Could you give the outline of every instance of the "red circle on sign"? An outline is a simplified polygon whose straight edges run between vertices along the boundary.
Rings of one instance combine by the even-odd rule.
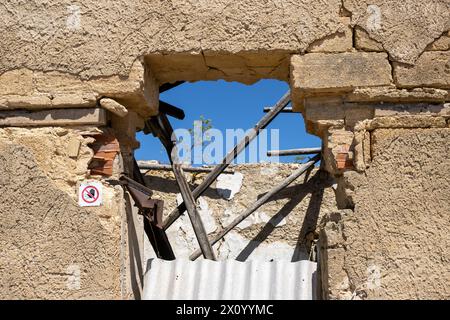
[[[87,203],[93,203],[97,201],[99,197],[99,192],[97,188],[93,186],[87,186],[87,187],[83,189],[82,194],[82,200]],[[85,199],[84,195],[85,193],[88,194],[88,198],[89,197],[93,196],[87,191],[89,189],[94,189],[96,193],[95,196],[91,197],[93,198],[90,200]]]

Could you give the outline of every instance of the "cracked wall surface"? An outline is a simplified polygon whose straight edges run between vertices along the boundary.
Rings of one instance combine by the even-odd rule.
[[[264,50],[292,52],[303,52],[314,42],[342,30],[340,14],[345,10],[352,18],[352,24],[364,28],[374,40],[378,40],[395,61],[412,64],[427,46],[450,28],[449,2],[445,0],[418,2],[413,0],[403,1],[392,1],[382,0],[372,1],[310,0],[222,1],[150,0],[134,2],[124,0],[80,1],[74,3],[67,1],[24,1],[14,0],[3,4],[0,8],[0,13],[4,18],[0,30],[4,37],[0,45],[0,73],[20,68],[44,71],[58,71],[78,75],[83,78],[117,75],[127,76],[136,57],[154,53],[172,54],[177,53],[213,52],[234,53]]]
[[[429,44],[435,41],[446,31],[450,28],[450,2],[445,0],[417,1],[413,0],[397,1],[385,0],[343,0],[344,8],[352,13],[352,25],[357,25],[366,31],[371,39],[379,42],[384,50],[388,52],[392,60],[402,63],[410,64],[414,64],[418,58]]]
[[[74,3],[67,1],[29,1],[25,3],[21,1],[10,1],[1,5],[0,14],[5,18],[0,30],[5,36],[1,44],[0,73],[19,68],[48,71],[52,70],[78,75],[83,78],[114,75],[127,76],[132,64],[137,57],[153,53],[191,53],[203,51],[236,53],[258,50],[282,50],[289,52],[305,50],[313,41],[336,32],[340,26],[339,12],[341,5],[341,0],[263,1],[202,1],[171,0],[117,1],[108,0],[96,1],[81,0]]]
[[[63,128],[53,128],[31,129],[16,128],[0,130],[0,189],[1,193],[0,210],[2,217],[0,224],[0,271],[2,275],[0,281],[0,299],[119,299],[124,296],[121,284],[122,270],[121,253],[122,203],[123,193],[120,186],[103,185],[104,206],[96,208],[82,208],[78,207],[77,188],[80,182],[89,179],[86,175],[88,164],[94,152],[86,145],[92,138],[85,139],[75,130]],[[78,158],[70,158],[67,153],[68,145],[73,138],[81,142]],[[85,131],[90,128],[78,128]]]
[[[449,194],[450,150],[450,128],[405,128],[399,129],[381,128],[373,130],[371,147],[372,157],[370,166],[364,173],[350,172],[345,173],[345,178],[352,195],[355,210],[348,210],[345,214],[329,218],[322,235],[323,246],[327,247],[328,283],[326,290],[329,298],[338,299],[449,299],[448,280],[450,276],[449,262],[450,228],[448,221],[450,204]]]

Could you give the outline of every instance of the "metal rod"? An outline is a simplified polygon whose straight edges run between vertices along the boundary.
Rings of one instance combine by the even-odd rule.
[[[143,161],[138,161],[139,167],[142,170],[149,170],[168,171],[172,171],[172,166],[168,165],[160,164],[154,164],[146,163]],[[215,168],[211,167],[200,167],[182,166],[183,170],[186,172],[203,173],[208,173],[210,172]],[[236,171],[229,169],[228,170],[224,170],[224,172],[222,173],[232,174]]]
[[[285,188],[302,175],[316,163],[320,160],[321,156],[320,154],[312,158],[311,160],[304,164],[280,184],[272,189],[243,212],[237,217],[233,221],[211,240],[211,245],[213,245],[221,239],[230,231],[244,220],[253,213],[270,199],[274,195],[280,191]],[[196,260],[201,254],[201,250],[196,250],[190,257],[191,260]]]
[[[272,150],[267,152],[267,156],[284,156],[299,155],[303,155],[316,154],[321,152],[321,148],[303,148],[301,149],[279,150]]]
[[[277,103],[255,126],[225,157],[220,164],[215,167],[205,178],[201,184],[194,189],[193,193],[194,199],[199,198],[216,179],[230,164],[249,144],[253,140],[258,136],[261,130],[268,126],[273,119],[290,103],[290,91],[288,91]],[[172,211],[164,222],[163,226],[166,231],[186,209],[184,203],[182,203]]]
[[[291,107],[289,108],[285,108],[280,112],[283,113],[293,113],[293,109]],[[267,113],[271,111],[272,109],[272,107],[265,107],[264,110],[265,113]]]
[[[195,234],[200,246],[201,251],[206,259],[216,260],[214,252],[210,243],[209,242],[206,231],[197,209],[196,202],[192,194],[186,179],[183,172],[181,165],[177,164],[173,164],[173,171],[175,175],[182,197],[187,209],[188,214],[192,224]]]

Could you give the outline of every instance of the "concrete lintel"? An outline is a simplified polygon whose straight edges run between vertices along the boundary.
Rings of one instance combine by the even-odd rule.
[[[55,109],[36,111],[14,110],[16,111],[4,111],[0,112],[0,126],[7,127],[56,126],[67,126],[90,125],[94,125],[101,126],[106,125],[107,121],[106,111],[100,108],[91,108],[87,109]]]

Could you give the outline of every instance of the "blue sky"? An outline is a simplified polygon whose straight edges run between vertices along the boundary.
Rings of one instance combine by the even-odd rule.
[[[185,120],[179,120],[169,117],[174,129],[181,128],[191,129],[195,120],[199,120],[201,116],[211,120],[213,128],[220,130],[225,134],[225,129],[236,129],[240,128],[246,130],[252,128],[264,114],[262,109],[266,106],[273,106],[289,88],[286,82],[274,80],[262,80],[250,86],[235,82],[221,81],[204,81],[183,84],[162,94],[160,99],[183,109],[186,114]],[[298,113],[287,113],[279,114],[267,129],[279,129],[279,149],[285,149],[311,147],[321,147],[320,139],[306,133],[302,116]],[[168,158],[159,140],[151,135],[137,134],[142,147],[136,151],[136,160],[157,160],[163,163],[168,163]],[[294,157],[280,157],[280,162],[294,162]],[[271,142],[269,138],[269,149],[271,149]],[[245,159],[249,159],[248,152]]]

